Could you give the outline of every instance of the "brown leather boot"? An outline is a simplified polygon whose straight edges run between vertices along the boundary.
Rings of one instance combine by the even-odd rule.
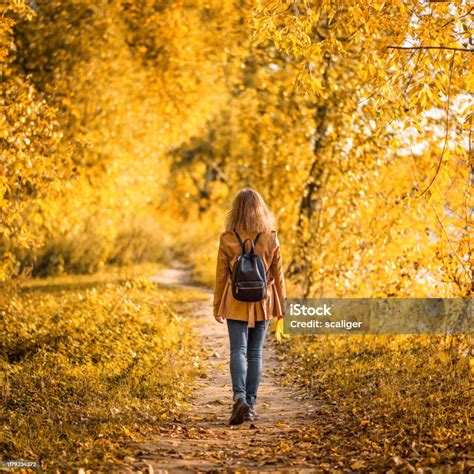
[[[248,415],[249,411],[249,406],[246,402],[244,398],[239,398],[234,402],[232,413],[229,422],[230,425],[237,425],[243,423]]]
[[[259,416],[256,411],[256,406],[255,404],[253,405],[249,405],[249,410],[247,416],[245,417],[245,421],[253,421],[259,419]]]

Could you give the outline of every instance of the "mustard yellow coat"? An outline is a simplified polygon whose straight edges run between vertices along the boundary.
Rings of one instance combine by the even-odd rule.
[[[267,297],[259,302],[244,302],[235,299],[232,294],[231,275],[230,271],[238,257],[241,253],[242,249],[234,233],[228,231],[221,234],[220,239],[217,261],[213,309],[214,316],[219,316],[229,319],[248,321],[248,327],[255,327],[255,321],[266,320],[276,317],[281,318],[284,313],[284,301],[286,297],[286,293],[279,240],[276,231],[261,233],[254,252],[261,257],[268,272]],[[238,231],[243,241],[247,238],[255,239],[257,232]],[[247,251],[251,245],[247,243]]]

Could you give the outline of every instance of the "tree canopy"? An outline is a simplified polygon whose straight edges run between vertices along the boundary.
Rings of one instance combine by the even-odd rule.
[[[151,235],[171,236],[190,246],[182,232],[185,227],[195,236],[217,233],[223,213],[237,189],[248,184],[260,190],[277,214],[280,232],[286,241],[285,258],[288,274],[306,295],[470,295],[473,272],[471,255],[473,164],[472,160],[473,70],[472,6],[467,2],[396,1],[392,2],[300,1],[231,2],[199,1],[78,1],[7,1],[1,7],[2,117],[0,276],[4,280],[30,268],[37,274],[67,270],[90,271],[119,258],[123,237],[153,221]]]

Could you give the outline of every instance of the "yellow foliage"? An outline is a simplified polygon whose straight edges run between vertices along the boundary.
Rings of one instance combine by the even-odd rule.
[[[218,238],[232,198],[243,185],[258,188],[276,213],[289,296],[357,297],[406,296],[473,296],[472,205],[472,12],[469,2],[434,2],[262,1],[64,0],[8,0],[0,5],[0,60],[2,64],[2,96],[0,122],[0,282],[21,275],[60,275],[65,272],[92,273],[111,263],[181,259],[193,264],[194,279],[213,284]],[[181,365],[174,374],[167,358],[188,335],[177,331],[176,316],[157,292],[138,280],[90,289],[67,289],[66,293],[8,292],[3,368],[11,391],[18,395],[6,439],[12,456],[26,452],[30,440],[16,434],[15,427],[28,422],[33,437],[48,422],[52,428],[41,447],[49,457],[78,433],[86,440],[77,453],[106,452],[108,436],[100,437],[102,425],[89,420],[119,408],[120,423],[104,426],[114,437],[136,433],[129,422],[142,406],[136,395],[160,387],[164,397],[153,407],[161,420],[174,402],[159,377],[187,376]],[[281,339],[281,350],[287,348],[297,382],[345,401],[357,428],[370,431],[374,446],[381,436],[378,425],[389,431],[411,427],[417,437],[455,444],[466,437],[468,339],[396,337],[303,338]],[[84,431],[62,432],[59,422],[84,415]],[[84,405],[73,406],[72,392],[84,394]],[[134,364],[136,348],[144,354],[139,365]],[[131,330],[129,339],[116,331],[120,327]],[[374,410],[365,414],[365,401],[370,400]],[[365,468],[354,459],[353,469]],[[186,350],[181,361],[190,362]]]
[[[52,470],[54,466],[71,467],[81,465],[97,471],[103,464],[112,465],[122,456],[126,438],[138,439],[167,416],[178,413],[190,392],[193,379],[201,369],[196,338],[188,320],[177,321],[173,315],[174,308],[167,301],[187,300],[189,292],[158,289],[142,277],[157,272],[155,265],[104,271],[93,276],[63,277],[26,283],[21,292],[4,287],[0,297],[2,336],[0,344],[0,364],[2,375],[2,403],[6,416],[3,428],[3,448],[9,459],[31,456],[42,459],[42,468]]]

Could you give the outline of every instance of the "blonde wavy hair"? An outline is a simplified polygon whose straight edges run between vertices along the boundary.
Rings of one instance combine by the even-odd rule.
[[[275,216],[260,194],[256,191],[250,188],[244,188],[237,195],[233,202],[232,208],[227,215],[226,224],[226,231],[232,231],[233,229],[251,232],[270,232],[275,230]]]

